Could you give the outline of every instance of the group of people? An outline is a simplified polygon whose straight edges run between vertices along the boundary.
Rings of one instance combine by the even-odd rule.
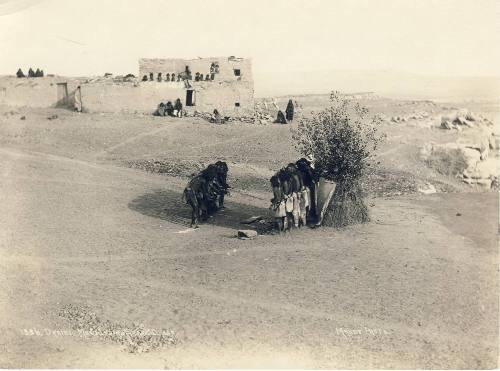
[[[176,82],[174,81],[180,82],[181,80],[181,76],[179,73],[176,77],[176,73],[171,73],[173,74],[167,73],[163,78],[161,71],[157,76],[157,81],[160,82],[164,81],[167,82],[171,82],[169,81]],[[142,79],[142,81],[154,81],[154,75],[152,72],[149,74],[149,78],[148,80],[148,75],[144,75]]]
[[[44,77],[44,72],[38,68],[37,68],[35,72],[30,66],[28,73],[28,75],[27,77]],[[21,68],[19,68],[16,74],[17,78],[22,78],[26,77],[24,74]]]
[[[220,209],[224,208],[224,196],[227,194],[230,187],[227,182],[228,168],[226,162],[220,161],[215,162],[217,163],[211,164],[190,180],[183,192],[183,199],[192,209],[191,227],[198,228],[198,220],[205,221],[216,212]]]
[[[289,164],[280,170],[269,179],[273,190],[273,197],[271,200],[271,208],[274,212],[276,228],[280,231],[289,231],[292,227],[299,228],[302,226],[316,223],[318,218],[317,205],[317,187],[319,180],[318,174],[307,159],[302,158],[294,163]]]
[[[155,116],[165,116],[182,117],[184,114],[183,106],[181,102],[180,98],[177,98],[173,105],[171,101],[169,101],[166,103],[161,102],[158,106],[156,111],[154,113]]]
[[[211,81],[215,79],[215,75],[219,73],[220,69],[219,65],[220,64],[212,62],[210,68],[210,73],[205,75],[202,73],[197,72],[195,75],[195,81]]]
[[[280,110],[278,110],[277,118],[275,121],[275,123],[283,124],[287,124],[292,122],[294,117],[294,105],[292,100],[290,99],[288,102],[285,112],[285,114]]]
[[[167,73],[164,75],[160,72],[157,74],[156,81],[161,82],[163,81],[168,82],[178,82],[186,80],[191,80],[193,79],[191,71],[189,66],[185,66],[184,72],[178,73]],[[220,69],[218,63],[212,63],[210,67],[210,73],[205,75],[197,71],[194,78],[195,81],[209,81],[214,80],[216,74],[218,74]],[[142,80],[143,82],[155,80],[153,72],[149,72],[149,78],[148,75],[143,75]]]

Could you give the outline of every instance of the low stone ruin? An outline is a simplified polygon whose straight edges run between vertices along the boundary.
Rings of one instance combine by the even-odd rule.
[[[411,114],[405,115],[399,115],[391,117],[391,122],[395,123],[406,122],[412,120],[420,120],[425,119],[429,117],[428,113],[424,111],[420,111],[422,112],[416,112]]]
[[[499,177],[498,156],[498,151],[499,147],[498,138],[493,131],[493,125],[489,120],[476,116],[469,112],[458,115],[456,114],[450,117],[442,119],[442,127],[447,130],[449,125],[452,130],[456,127],[466,127],[467,129],[456,142],[446,143],[442,144],[428,143],[420,149],[420,158],[425,161],[429,159],[433,154],[442,153],[452,156],[462,155],[465,163],[463,172],[457,175],[466,183],[488,189],[493,188],[497,189]],[[456,129],[460,131],[463,129]]]
[[[471,128],[483,125],[489,126],[493,123],[480,115],[477,115],[472,112],[465,109],[462,109],[447,115],[443,115],[441,118],[440,128],[448,130],[456,130],[460,131],[466,128]]]
[[[237,122],[253,124],[268,124],[273,122],[273,117],[268,113],[262,110],[256,105],[254,116],[223,116],[223,123],[228,123]],[[195,110],[193,114],[194,117],[199,117],[209,122],[214,122],[216,117],[212,113]]]

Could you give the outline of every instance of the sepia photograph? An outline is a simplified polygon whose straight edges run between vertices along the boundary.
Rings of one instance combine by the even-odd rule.
[[[499,368],[500,0],[140,0],[0,0],[0,343],[0,369],[494,369]]]

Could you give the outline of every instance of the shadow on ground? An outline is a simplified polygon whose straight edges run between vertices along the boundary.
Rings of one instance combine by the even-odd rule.
[[[157,218],[173,223],[189,227],[191,219],[191,209],[182,199],[182,194],[171,190],[156,190],[152,192],[142,195],[131,201],[128,205],[130,209],[145,215]],[[236,229],[252,229],[257,231],[261,234],[270,232],[272,216],[268,209],[258,207],[246,204],[233,202],[226,200],[225,205],[225,209],[219,211],[204,224]],[[244,220],[253,216],[261,216],[265,218],[265,223],[255,222],[248,225],[240,223]]]

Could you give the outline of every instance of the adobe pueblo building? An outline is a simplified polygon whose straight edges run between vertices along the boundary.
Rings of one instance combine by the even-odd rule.
[[[153,113],[160,102],[174,101],[179,98],[188,112],[212,112],[215,108],[223,115],[235,117],[254,116],[254,89],[251,60],[233,57],[217,57],[215,58],[181,59],[139,59],[139,73],[137,77],[108,75],[104,77],[66,77],[50,75],[34,78],[17,78],[13,76],[0,76],[0,104],[12,106],[45,107],[73,107],[76,89],[80,87],[81,101],[84,112],[132,112]]]

